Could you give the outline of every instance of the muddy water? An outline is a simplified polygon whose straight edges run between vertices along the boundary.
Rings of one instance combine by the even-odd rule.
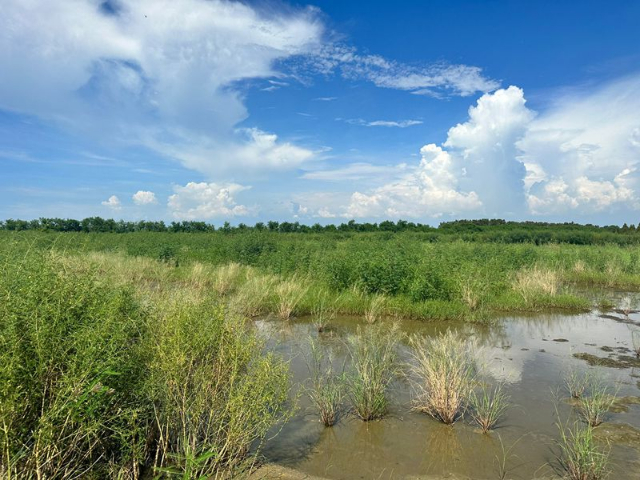
[[[566,398],[563,376],[570,369],[595,372],[622,397],[628,397],[627,402],[608,415],[606,423],[596,429],[599,437],[611,443],[612,479],[640,479],[640,406],[637,401],[640,394],[640,369],[592,366],[572,355],[581,352],[615,360],[619,355],[633,355],[624,349],[632,349],[631,328],[638,328],[594,313],[572,316],[555,314],[504,318],[489,326],[450,323],[442,324],[411,321],[401,321],[403,332],[430,335],[452,328],[478,340],[478,353],[486,381],[492,383],[503,382],[512,403],[499,428],[488,435],[483,435],[465,419],[451,427],[443,425],[424,414],[411,411],[411,385],[406,379],[398,378],[390,388],[391,406],[389,414],[381,421],[363,422],[345,412],[334,427],[324,429],[305,395],[301,393],[298,412],[276,437],[266,443],[263,453],[268,461],[298,470],[306,474],[334,479],[448,478],[499,479],[499,464],[503,463],[510,479],[553,478],[559,473],[557,465],[558,413],[562,420],[575,419],[575,413]],[[295,383],[302,384],[310,377],[303,355],[310,335],[320,340],[322,347],[332,351],[338,366],[346,359],[345,337],[356,332],[357,318],[340,318],[332,322],[330,332],[318,333],[308,317],[285,323],[277,320],[261,320],[256,325],[269,340],[270,346],[290,360]],[[404,361],[408,361],[406,345],[400,350]]]

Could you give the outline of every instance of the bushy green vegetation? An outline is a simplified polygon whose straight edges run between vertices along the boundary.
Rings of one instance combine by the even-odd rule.
[[[553,243],[565,243],[581,245],[614,243],[621,245],[640,244],[640,223],[637,228],[632,224],[600,226],[590,224],[582,225],[571,222],[555,223],[526,221],[520,222],[497,219],[461,220],[441,223],[437,228],[428,225],[400,220],[396,222],[386,220],[379,223],[358,223],[354,220],[336,225],[332,224],[322,225],[317,223],[311,226],[294,222],[258,222],[253,227],[240,222],[236,227],[227,222],[221,227],[199,221],[185,221],[166,224],[162,221],[138,221],[136,222],[90,217],[82,220],[55,218],[43,218],[26,221],[11,219],[0,221],[0,230],[17,231],[29,230],[59,232],[110,233],[155,232],[186,233],[209,233],[217,231],[227,233],[266,232],[279,233],[352,233],[375,232],[395,233],[402,232],[416,232],[425,233],[424,239],[430,241],[444,241],[461,240],[475,242],[520,243],[532,243],[538,245]]]
[[[0,472],[4,478],[100,479],[104,478],[137,479],[149,472],[167,477],[203,478],[247,468],[269,429],[288,416],[289,373],[286,363],[271,354],[265,355],[262,345],[246,320],[229,314],[217,298],[211,295],[201,276],[189,276],[189,282],[169,280],[176,267],[158,261],[99,254],[72,257],[38,249],[25,243],[16,246],[5,243],[0,248]]]
[[[590,309],[592,301],[577,295],[573,285],[631,288],[640,288],[640,256],[636,248],[615,245],[521,244],[504,244],[458,241],[432,241],[421,232],[325,233],[303,234],[248,230],[229,233],[222,231],[199,235],[190,233],[140,232],[123,235],[108,233],[72,233],[0,231],[0,241],[62,251],[70,254],[91,252],[116,253],[159,260],[176,269],[174,276],[190,276],[194,268],[201,268],[202,278],[210,278],[213,270],[217,269],[214,289],[221,294],[242,293],[245,297],[235,305],[242,314],[255,315],[271,312],[284,316],[311,313],[316,298],[323,292],[337,313],[362,315],[368,312],[372,321],[389,315],[428,319],[448,319],[483,320],[495,311],[537,311],[556,308],[578,311]],[[247,266],[257,270],[261,276],[245,275]],[[290,288],[279,283],[291,279]]]

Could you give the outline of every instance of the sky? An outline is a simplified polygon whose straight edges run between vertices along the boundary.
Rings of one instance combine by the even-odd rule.
[[[0,219],[52,217],[79,218],[94,216],[131,220],[201,220],[216,224],[274,220],[324,224],[357,221],[405,220],[433,224],[462,217],[614,224],[640,223],[640,1],[569,1],[318,1],[314,2],[186,0],[3,0],[0,18]]]

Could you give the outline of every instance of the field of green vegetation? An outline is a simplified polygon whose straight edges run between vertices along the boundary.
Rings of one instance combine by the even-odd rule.
[[[173,266],[170,276],[176,280],[199,273],[203,278],[211,277],[218,267],[226,266],[228,287],[250,296],[253,304],[246,313],[256,314],[277,313],[283,301],[293,302],[289,314],[308,314],[321,307],[344,314],[440,319],[459,318],[476,321],[486,320],[492,312],[525,311],[558,308],[580,311],[593,307],[594,299],[581,297],[582,287],[613,287],[634,289],[640,286],[640,253],[637,246],[618,242],[602,244],[578,245],[570,243],[500,243],[479,238],[469,241],[440,234],[439,240],[434,241],[431,233],[406,231],[400,232],[355,232],[285,233],[251,229],[229,231],[219,231],[206,233],[134,232],[125,234],[24,231],[0,231],[0,238],[4,244],[30,244],[36,249],[54,249],[69,255],[104,253],[157,260]],[[498,226],[485,230],[486,235],[496,236],[502,227]],[[637,235],[610,233],[623,238]],[[260,290],[260,294],[245,291],[253,289]]]
[[[371,324],[385,317],[490,321],[494,312],[554,310],[585,311],[598,299],[581,296],[582,286],[639,288],[638,248],[622,242],[587,245],[564,243],[503,243],[455,238],[435,242],[428,231],[286,233],[254,229],[200,233],[163,232],[97,233],[0,230],[0,475],[4,478],[140,478],[150,472],[168,478],[203,478],[246,471],[255,461],[264,437],[291,414],[288,365],[276,356],[267,353],[251,326],[250,318],[272,314],[286,320],[295,315],[312,314],[319,330],[338,313],[361,315]],[[353,382],[352,396],[367,399],[360,415],[372,418],[384,411],[384,402],[362,382]],[[354,358],[367,358],[369,347],[353,344]],[[369,375],[379,375],[365,361],[360,368]],[[378,384],[385,385],[389,374],[382,371]]]

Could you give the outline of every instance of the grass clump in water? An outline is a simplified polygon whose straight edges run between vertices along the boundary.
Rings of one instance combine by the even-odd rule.
[[[473,353],[472,343],[449,329],[446,333],[433,337],[425,337],[413,336],[410,341],[413,348],[413,363],[411,369],[415,377],[414,384],[415,393],[414,408],[430,415],[446,424],[452,424],[463,414],[471,393],[476,373],[476,363]]]
[[[588,386],[589,394],[585,395],[580,398],[579,409],[581,415],[590,427],[595,427],[603,423],[606,415],[616,400],[616,396],[609,393],[609,389],[601,380],[595,379],[590,381]]]
[[[357,334],[348,338],[348,344],[352,361],[352,370],[347,377],[348,394],[352,403],[354,413],[361,419],[365,421],[374,420],[387,414],[388,406],[387,390],[397,371],[397,345],[400,339],[401,334],[398,324],[388,325],[380,324],[366,328],[359,327]]]
[[[333,426],[338,419],[340,411],[344,388],[344,376],[334,373],[332,364],[333,362],[331,355],[326,355],[321,345],[310,336],[309,343],[309,354],[306,358],[307,366],[311,376],[310,385],[307,389],[307,393],[311,401],[319,413],[321,422],[327,427]]]
[[[504,387],[500,384],[490,391],[485,384],[481,387],[480,393],[472,392],[470,398],[471,415],[476,424],[482,429],[484,434],[495,427],[506,411],[509,405],[510,398],[504,391]]]
[[[331,321],[335,319],[337,312],[336,300],[331,299],[330,294],[324,289],[320,289],[316,294],[313,300],[312,313],[313,319],[313,323],[317,331],[321,333],[325,331]]]
[[[591,377],[588,373],[580,374],[576,369],[572,369],[565,375],[564,382],[569,394],[572,398],[577,399],[582,398],[588,385],[589,385],[591,381]]]
[[[575,423],[572,429],[565,426],[559,425],[561,435],[559,445],[560,448],[559,463],[566,477],[570,480],[602,480],[608,476],[608,466],[609,452],[597,446],[595,440],[592,427]]]

